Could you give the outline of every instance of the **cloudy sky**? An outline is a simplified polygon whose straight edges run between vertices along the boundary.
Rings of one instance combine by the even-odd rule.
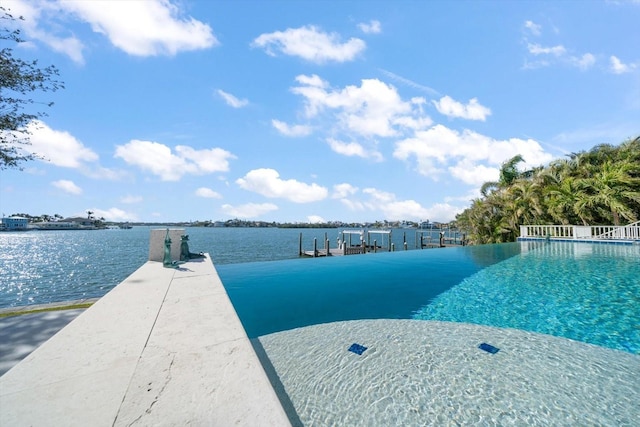
[[[618,144],[640,132],[640,1],[387,1],[206,1],[202,0],[56,1],[3,0],[2,5],[25,19],[20,24],[25,44],[13,45],[14,55],[57,66],[66,89],[32,96],[39,102],[55,101],[42,121],[31,124],[31,149],[46,159],[24,164],[24,171],[0,170],[0,209],[3,214],[85,216],[88,209],[110,221],[172,221],[244,219],[289,222],[404,220],[450,221],[471,202],[484,182],[497,179],[500,163],[520,153],[531,167],[604,143]]]

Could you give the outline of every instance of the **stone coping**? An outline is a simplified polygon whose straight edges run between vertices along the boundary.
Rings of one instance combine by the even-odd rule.
[[[0,417],[3,425],[127,426],[132,425],[202,425],[287,426],[291,424],[244,330],[208,255],[205,259],[192,260],[176,269],[164,268],[160,262],[149,261],[0,378]]]

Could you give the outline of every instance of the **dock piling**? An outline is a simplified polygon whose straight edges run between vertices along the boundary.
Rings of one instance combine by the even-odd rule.
[[[303,255],[302,242],[302,231],[299,235],[299,256],[301,256]]]

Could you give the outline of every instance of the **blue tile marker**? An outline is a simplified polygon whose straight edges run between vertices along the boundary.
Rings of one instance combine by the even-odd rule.
[[[498,352],[500,350],[499,349],[489,344],[485,343],[482,343],[477,347],[489,353],[494,354]]]
[[[350,351],[356,354],[361,355],[362,355],[365,350],[367,350],[367,347],[361,345],[356,343],[354,343],[349,347],[348,351]]]

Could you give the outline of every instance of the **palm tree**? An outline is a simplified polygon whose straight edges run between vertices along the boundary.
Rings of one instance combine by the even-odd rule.
[[[521,176],[521,173],[517,169],[518,164],[524,161],[523,157],[518,154],[502,164],[500,171],[499,180],[499,187],[504,188],[509,186]]]
[[[466,232],[473,243],[491,243],[513,240],[518,233],[517,226],[524,223],[541,224],[557,221],[563,224],[580,223],[585,225],[611,223],[618,225],[622,218],[632,222],[640,218],[640,136],[625,142],[617,147],[607,144],[601,144],[586,152],[572,153],[565,159],[556,160],[547,166],[519,173],[516,166],[523,161],[521,156],[515,156],[502,164],[498,182],[486,182],[481,189],[482,197],[473,201],[470,207],[456,217],[456,223]]]
[[[542,196],[540,192],[540,187],[530,180],[520,179],[513,183],[509,190],[509,197],[510,203],[506,206],[506,210],[510,212],[509,224],[514,233],[515,237],[518,233],[518,228],[520,224],[535,224],[544,214],[544,210],[542,206]]]
[[[619,162],[615,164],[611,161],[606,161],[598,171],[594,173],[592,177],[582,180],[578,186],[584,191],[587,196],[584,201],[584,205],[602,213],[609,212],[615,226],[620,224],[620,216],[631,222],[638,221],[638,213],[632,206],[640,203],[640,178],[635,178],[631,174],[639,172],[640,166],[627,162]]]

